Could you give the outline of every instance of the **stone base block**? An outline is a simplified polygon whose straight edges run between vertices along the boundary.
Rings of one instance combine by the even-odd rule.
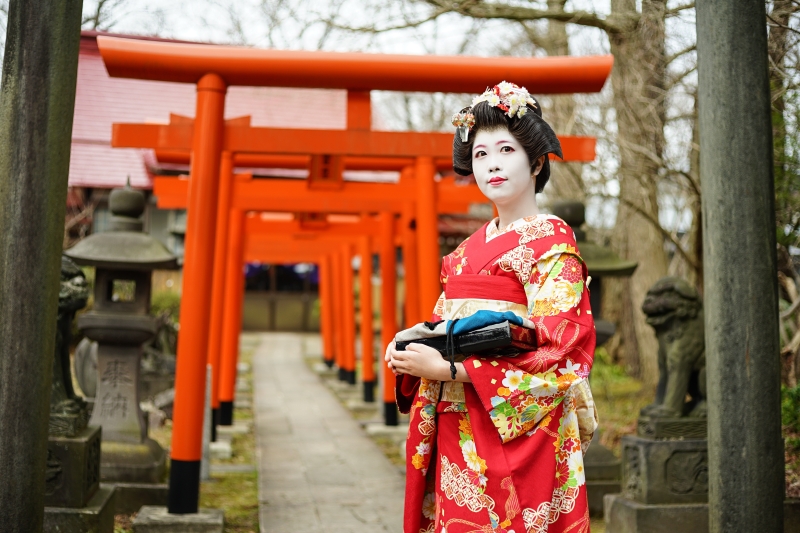
[[[133,521],[133,533],[223,533],[224,523],[224,514],[222,510],[216,509],[201,509],[195,514],[169,514],[166,507],[154,506],[143,506]]]
[[[49,507],[83,508],[98,489],[100,464],[101,427],[87,427],[72,437],[49,437],[45,497],[45,505]]]
[[[366,402],[362,399],[352,399],[347,401],[346,404],[348,410],[359,413],[376,413],[379,408],[379,404],[375,402]]]
[[[101,449],[101,480],[105,482],[151,483],[159,483],[163,481],[165,476],[166,454],[159,444],[150,438],[146,438],[144,442],[140,444],[114,441],[103,441]]]
[[[639,416],[637,427],[637,432],[640,437],[655,439],[697,439],[701,440],[707,438],[707,419],[698,417],[663,418],[643,416]]]
[[[586,483],[588,504],[590,516],[599,518],[604,516],[604,498],[606,494],[617,494],[621,492],[621,482],[618,480],[588,480],[587,478]]]
[[[641,503],[650,504],[675,504],[706,503],[708,498],[708,457],[706,440],[657,440],[628,435],[622,438],[622,479],[623,493]]]
[[[708,505],[700,503],[688,504],[671,504],[647,505],[629,499],[617,494],[609,494],[604,497],[604,513],[607,533],[708,533]]]
[[[85,507],[77,508],[45,507],[43,533],[113,533],[114,529],[115,499],[115,492],[113,488],[101,487],[94,494]]]
[[[217,441],[209,443],[209,455],[211,459],[219,459],[226,460],[231,459],[232,455],[232,449],[231,442],[227,440],[217,440]]]
[[[400,439],[404,439],[408,433],[408,424],[402,424],[395,426],[388,426],[379,422],[377,423],[369,423],[365,426],[365,430],[368,435],[373,436],[391,437]]]
[[[107,487],[115,490],[115,514],[122,514],[129,515],[135,512],[138,512],[141,507],[146,505],[157,506],[166,506],[168,502],[168,496],[169,488],[168,484],[132,483],[115,483],[111,484],[101,483],[101,487]]]
[[[708,504],[673,504],[647,505],[626,498],[619,494],[609,494],[604,497],[606,533],[708,533]],[[784,533],[800,533],[800,500],[787,500],[784,505]]]
[[[217,425],[217,436],[225,435],[242,434],[248,434],[252,425],[248,422],[237,421],[232,425]],[[239,402],[237,400],[237,407],[239,406]]]

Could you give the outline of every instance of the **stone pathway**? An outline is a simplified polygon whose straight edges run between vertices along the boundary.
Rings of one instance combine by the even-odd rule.
[[[397,467],[393,466],[349,413],[304,362],[304,352],[316,337],[284,333],[258,334],[260,343],[253,357],[254,408],[259,484],[260,530],[264,533],[367,533],[384,532],[401,533],[404,480]]]

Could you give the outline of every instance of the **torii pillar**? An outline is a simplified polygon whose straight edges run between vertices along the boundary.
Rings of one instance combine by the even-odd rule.
[[[168,511],[174,514],[196,513],[198,508],[200,472],[202,453],[203,410],[195,407],[205,404],[205,365],[196,363],[197,357],[206,362],[211,301],[211,291],[193,289],[199,287],[211,287],[213,282],[214,247],[218,183],[224,123],[224,108],[227,85],[221,77],[215,74],[205,74],[197,84],[197,98],[190,178],[184,257],[183,284],[182,299],[180,311],[180,321],[183,330],[192,334],[181,336],[177,351],[174,416],[171,450],[170,484]]]

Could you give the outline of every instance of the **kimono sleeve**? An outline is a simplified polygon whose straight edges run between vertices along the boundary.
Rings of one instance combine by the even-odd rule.
[[[574,249],[560,250],[545,254],[536,262],[525,286],[528,302],[529,317],[536,327],[538,347],[535,351],[513,358],[491,358],[469,357],[464,364],[483,406],[488,412],[503,442],[508,442],[533,429],[540,423],[549,424],[549,416],[570,394],[574,397],[573,385],[583,382],[589,373],[594,349],[595,335],[588,294],[585,289],[586,275],[585,265]]]
[[[396,403],[400,412],[404,414],[409,413],[413,400],[420,385],[421,378],[405,374],[396,375],[395,392]],[[444,304],[445,296],[443,292],[438,299],[433,312],[432,321],[441,320],[442,310]]]

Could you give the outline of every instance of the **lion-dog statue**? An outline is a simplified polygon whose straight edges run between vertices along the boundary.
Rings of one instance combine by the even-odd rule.
[[[67,257],[62,255],[55,352],[53,358],[53,369],[50,412],[49,434],[53,436],[72,436],[87,426],[88,418],[87,403],[76,394],[72,385],[72,377],[70,367],[70,346],[72,334],[72,323],[76,312],[86,305],[89,295],[89,288],[86,278],[80,268]]]
[[[697,290],[686,281],[676,277],[663,277],[649,289],[641,309],[647,316],[647,321],[655,330],[659,345],[658,354],[659,376],[655,402],[641,410],[641,415],[662,418],[672,418],[685,416],[706,417],[706,365],[704,339],[704,320],[702,300]]]

